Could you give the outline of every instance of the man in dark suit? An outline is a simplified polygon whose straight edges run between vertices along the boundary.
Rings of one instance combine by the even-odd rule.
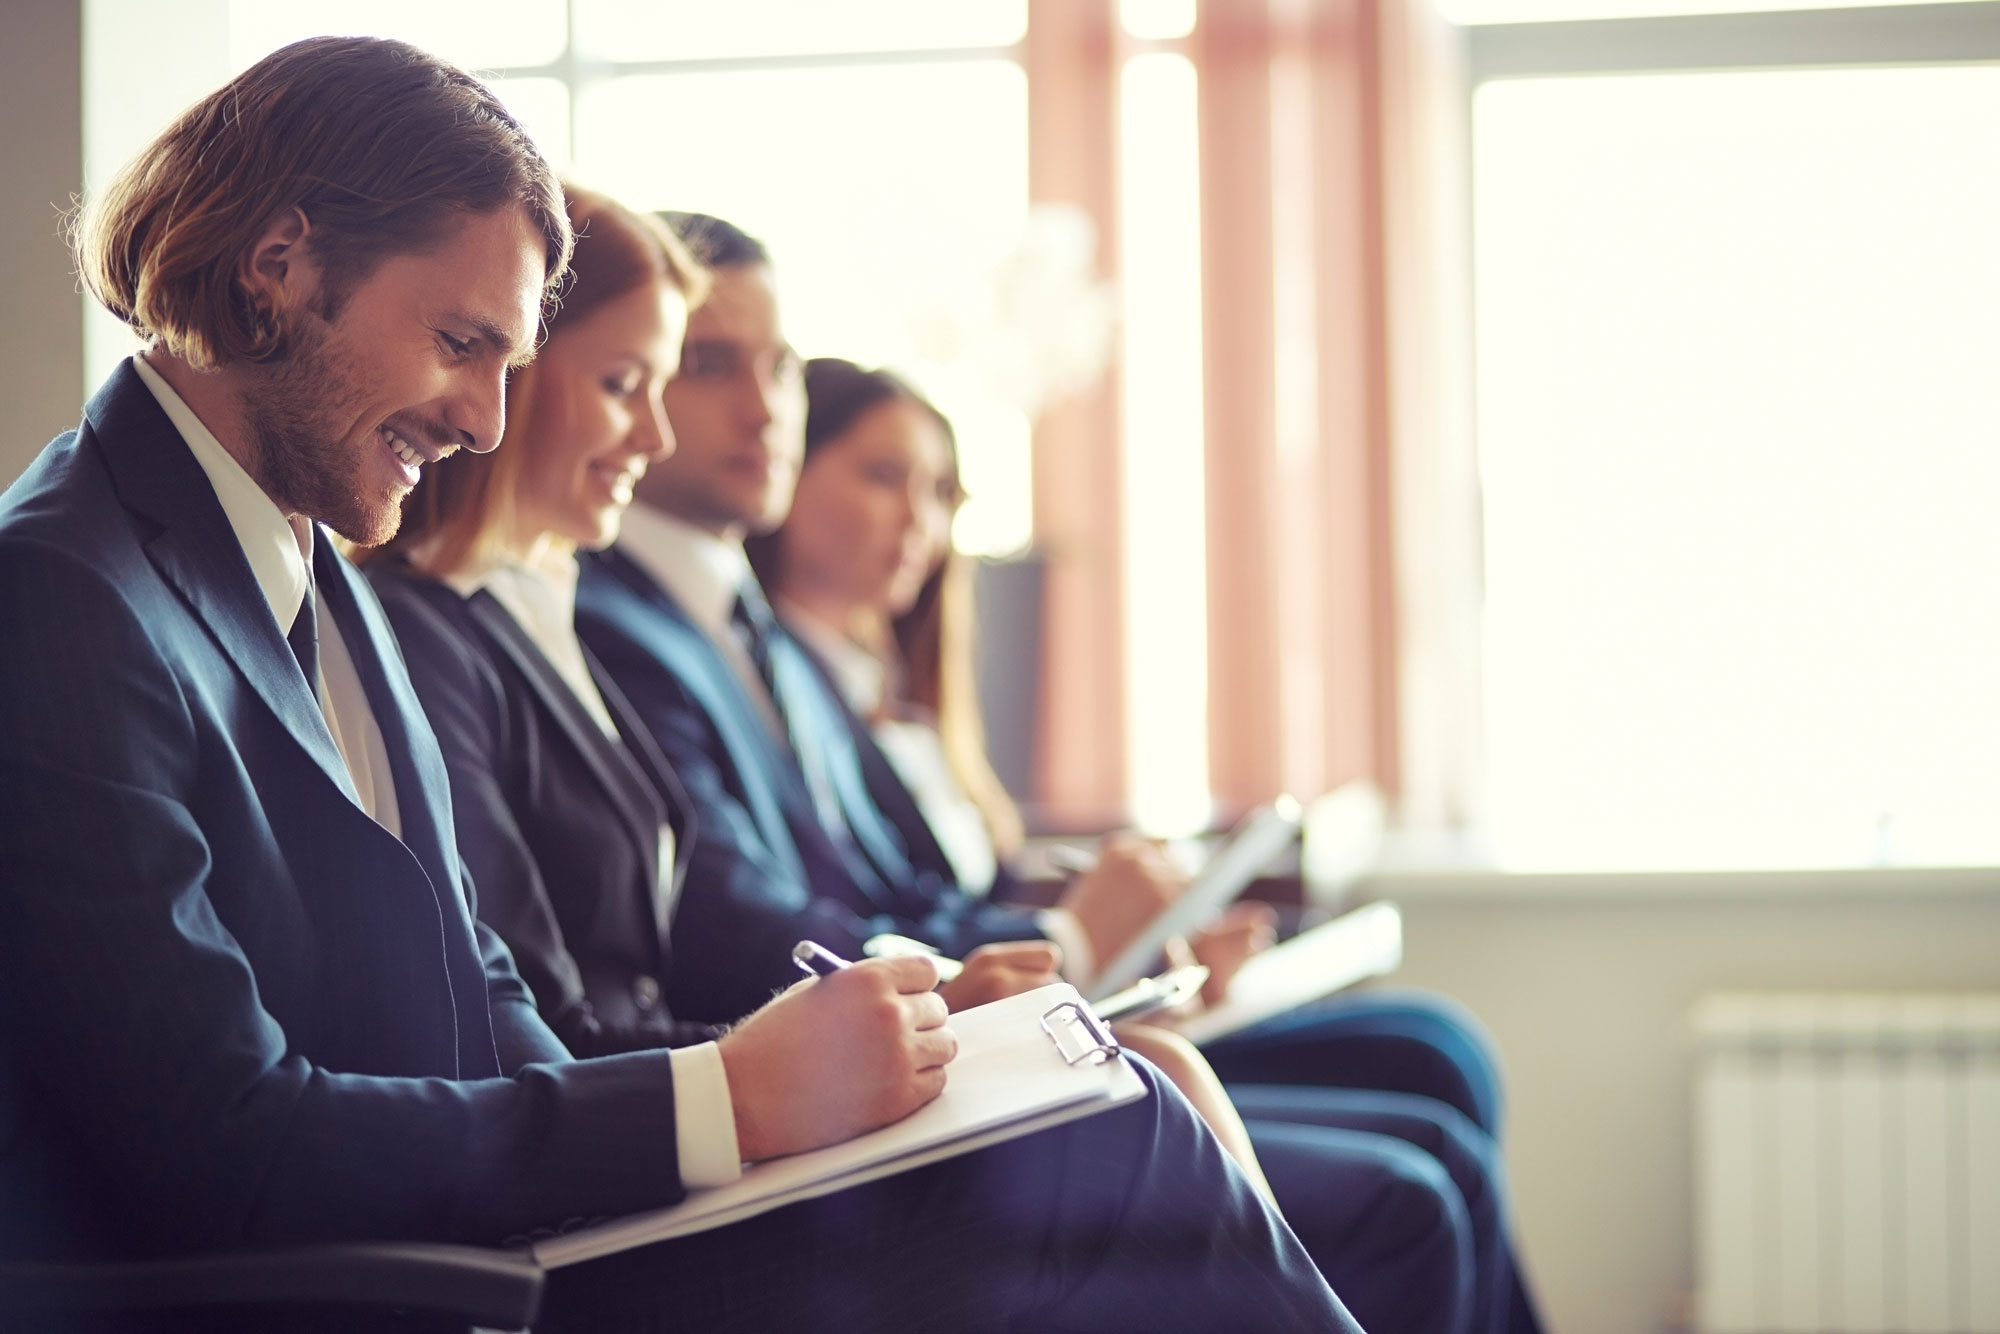
[[[714,1044],[573,1061],[541,1021],[505,950],[473,916],[439,755],[376,602],[329,539],[380,542],[423,465],[498,441],[505,370],[531,355],[540,306],[563,272],[571,240],[553,173],[490,92],[459,71],[400,43],[322,37],[276,52],[194,107],[91,205],[77,255],[91,290],[149,340],[0,501],[0,1075],[0,1257],[77,1259],[197,1252],[319,1240],[432,1239],[491,1243],[571,1219],[670,1204],[699,1180],[680,1138],[699,1098],[718,1099],[731,1150],[703,1173],[836,1141],[895,1119],[936,1095],[954,1046],[927,965],[875,962],[790,990]],[[1353,1329],[1286,1229],[1231,1169],[1181,1100],[1140,1067],[1155,1096],[1080,1123],[739,1224],[557,1274],[547,1328],[1107,1327]]]

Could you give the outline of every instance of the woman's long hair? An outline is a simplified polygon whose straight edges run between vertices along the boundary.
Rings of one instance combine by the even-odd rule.
[[[909,609],[890,620],[890,642],[865,645],[884,659],[895,698],[885,698],[885,708],[917,712],[937,729],[951,773],[981,814],[1002,859],[1019,849],[1024,830],[1018,809],[990,765],[977,686],[972,565],[948,545],[944,557],[926,579]],[[927,413],[942,430],[952,470],[949,480],[954,496],[960,494],[955,433],[941,412],[904,380],[887,370],[863,368],[839,358],[815,358],[806,364],[804,375],[808,399],[804,452],[807,467],[816,451],[845,435],[866,413],[887,402],[905,402]],[[745,541],[751,564],[765,588],[775,591],[783,586],[785,526]]]
[[[406,500],[397,536],[377,551],[400,554],[430,575],[445,575],[466,569],[486,559],[511,525],[515,487],[525,459],[538,442],[525,437],[534,424],[541,367],[537,361],[512,374],[506,392],[507,429],[498,448],[485,454],[459,453],[422,469],[421,480]],[[651,282],[662,282],[682,293],[691,305],[700,299],[707,277],[657,218],[630,210],[598,192],[565,184],[566,211],[577,238],[571,264],[558,304],[542,324],[544,341],[612,301]]]

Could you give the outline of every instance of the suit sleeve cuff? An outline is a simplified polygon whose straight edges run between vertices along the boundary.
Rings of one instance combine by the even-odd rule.
[[[671,1050],[676,1144],[682,1186],[691,1190],[728,1184],[742,1174],[732,1103],[724,1066],[717,1046],[713,1041]]]
[[[1085,989],[1097,974],[1097,962],[1088,936],[1074,913],[1062,908],[1049,908],[1038,911],[1035,921],[1045,936],[1060,948],[1064,959],[1063,976],[1079,989]]]

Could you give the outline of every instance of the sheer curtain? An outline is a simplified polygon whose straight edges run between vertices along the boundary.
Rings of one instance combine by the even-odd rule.
[[[1189,36],[1167,46],[1192,62],[1196,81],[1200,196],[1201,426],[1206,588],[1189,591],[1206,604],[1206,724],[1206,787],[1219,817],[1288,790],[1305,795],[1367,777],[1437,814],[1462,812],[1463,748],[1471,730],[1477,617],[1447,614],[1476,592],[1477,506],[1467,450],[1462,59],[1456,35],[1418,0],[1209,0]],[[1041,421],[1036,436],[1037,537],[1050,558],[1036,807],[1071,825],[1114,820],[1129,811],[1134,784],[1124,693],[1136,670],[1121,632],[1128,603],[1150,572],[1126,567],[1118,501],[1135,482],[1114,380]],[[1163,48],[1124,35],[1109,0],[1036,0],[1027,41],[1033,199],[1083,207],[1097,222],[1108,272],[1119,275],[1118,81],[1126,59]],[[1399,615],[1399,593],[1437,605],[1437,613]]]

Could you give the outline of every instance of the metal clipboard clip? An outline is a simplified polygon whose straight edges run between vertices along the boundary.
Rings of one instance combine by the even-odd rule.
[[[1067,1064],[1072,1066],[1104,1062],[1121,1053],[1121,1045],[1108,1027],[1086,1006],[1079,1002],[1065,1001],[1044,1012],[1040,1019],[1041,1027],[1048,1035]]]

